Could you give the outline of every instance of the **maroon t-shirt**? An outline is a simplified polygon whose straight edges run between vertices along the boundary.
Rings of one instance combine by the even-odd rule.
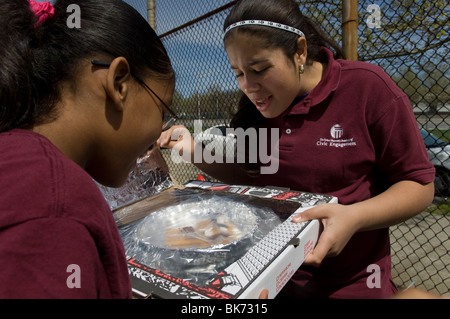
[[[0,270],[0,298],[131,298],[131,286],[127,268],[123,245],[113,218],[112,213],[97,186],[86,172],[63,154],[45,137],[27,130],[15,130],[0,134],[0,259],[2,263]]]
[[[398,181],[410,180],[425,184],[433,181],[435,171],[429,160],[408,98],[379,67],[368,63],[340,60],[334,60],[330,50],[324,49],[328,56],[328,67],[322,80],[306,97],[275,119],[267,120],[267,128],[280,128],[279,151],[279,170],[274,174],[261,176],[255,181],[260,186],[270,185],[288,187],[294,190],[335,195],[341,204],[350,204],[368,199],[379,194]],[[389,235],[388,228],[356,233],[338,256],[325,258],[320,267],[302,266],[284,290],[292,296],[303,297],[380,298],[390,297],[395,291],[390,272],[391,267]],[[380,277],[374,280],[375,271],[379,267]],[[376,282],[380,279],[381,286]]]

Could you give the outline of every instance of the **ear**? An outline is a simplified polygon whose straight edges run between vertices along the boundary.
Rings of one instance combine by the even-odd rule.
[[[297,65],[302,65],[300,64],[306,65],[307,55],[307,47],[306,38],[304,37],[299,37],[297,41],[297,51],[295,55],[295,63],[296,61]]]
[[[121,112],[124,107],[124,103],[129,92],[129,81],[131,78],[130,67],[127,60],[123,57],[118,57],[113,60],[108,70],[107,76],[106,87],[106,91],[109,97],[113,102],[116,109]]]

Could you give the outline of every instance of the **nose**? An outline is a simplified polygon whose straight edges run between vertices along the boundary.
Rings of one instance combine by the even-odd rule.
[[[241,90],[245,92],[246,93],[252,93],[256,92],[260,89],[260,85],[255,79],[248,75],[242,75],[242,77],[240,83],[239,83]]]

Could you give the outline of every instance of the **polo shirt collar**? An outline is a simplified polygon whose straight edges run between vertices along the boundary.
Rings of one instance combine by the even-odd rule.
[[[312,106],[317,105],[323,101],[331,94],[336,90],[339,84],[341,73],[341,65],[334,59],[333,54],[328,48],[323,47],[322,50],[324,50],[328,58],[328,62],[327,69],[324,76],[314,89],[303,99],[299,102],[291,107],[288,113],[292,115],[301,114],[307,114]]]

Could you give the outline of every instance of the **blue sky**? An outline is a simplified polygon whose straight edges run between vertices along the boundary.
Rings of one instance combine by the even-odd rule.
[[[213,20],[207,20],[173,36],[169,36],[162,39],[170,57],[176,73],[177,83],[176,88],[182,95],[186,97],[197,93],[197,88],[201,93],[212,86],[216,86],[225,91],[238,89],[234,74],[230,69],[228,61],[222,42],[222,27],[225,14],[215,16]],[[230,2],[230,0],[190,0],[189,5],[181,5],[186,2],[178,0],[156,0],[156,32],[160,35],[172,29]],[[146,0],[124,0],[135,8],[147,19]]]

